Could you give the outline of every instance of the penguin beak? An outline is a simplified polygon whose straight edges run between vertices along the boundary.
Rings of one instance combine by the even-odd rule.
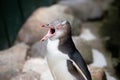
[[[48,24],[44,25],[41,27],[49,28],[48,32],[47,33],[41,40],[42,41],[47,40],[47,39],[52,37],[53,36],[55,32],[55,28],[52,26]]]

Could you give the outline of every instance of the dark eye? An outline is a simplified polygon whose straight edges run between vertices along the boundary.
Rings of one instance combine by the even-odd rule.
[[[49,26],[49,24],[46,24],[46,26]]]

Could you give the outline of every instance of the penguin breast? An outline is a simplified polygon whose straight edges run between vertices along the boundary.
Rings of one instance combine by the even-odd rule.
[[[78,80],[68,71],[67,60],[69,60],[69,56],[66,54],[61,52],[61,50],[60,52],[58,48],[59,40],[53,40],[55,41],[48,40],[47,49],[47,53],[48,51],[47,56],[47,61],[52,74],[55,80]]]

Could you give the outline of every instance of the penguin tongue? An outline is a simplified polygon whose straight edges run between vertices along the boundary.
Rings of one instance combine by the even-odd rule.
[[[40,40],[42,41],[46,40],[51,37],[52,37],[55,32],[55,29],[51,28],[47,31],[49,32]]]

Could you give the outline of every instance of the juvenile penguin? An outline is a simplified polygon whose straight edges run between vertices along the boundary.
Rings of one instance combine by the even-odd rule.
[[[42,38],[42,41],[47,40],[48,40],[47,47],[47,61],[52,74],[54,78],[54,80],[91,80],[91,76],[86,64],[82,57],[76,48],[71,37],[71,27],[69,22],[65,19],[58,19],[48,24],[41,26],[44,27],[49,28],[49,30],[47,34]]]

